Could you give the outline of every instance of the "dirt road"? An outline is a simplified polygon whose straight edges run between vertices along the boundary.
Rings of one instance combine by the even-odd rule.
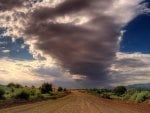
[[[5,109],[0,110],[0,113],[150,113],[150,106],[145,104],[139,104],[127,103],[120,101],[115,101],[102,99],[98,97],[88,94],[79,92],[77,91],[73,91],[71,94],[65,97],[55,100],[51,100],[40,102],[35,103],[31,104],[22,105]]]

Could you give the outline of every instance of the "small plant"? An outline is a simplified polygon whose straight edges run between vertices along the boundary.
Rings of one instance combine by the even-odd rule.
[[[16,99],[20,99],[27,100],[29,99],[30,95],[27,91],[22,91],[18,93],[15,97]]]
[[[4,90],[0,88],[0,99],[3,99],[4,97],[5,91]]]

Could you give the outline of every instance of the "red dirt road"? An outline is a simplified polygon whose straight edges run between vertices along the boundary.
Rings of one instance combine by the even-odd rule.
[[[120,101],[115,101],[102,99],[93,95],[88,94],[79,92],[77,91],[73,91],[71,94],[65,97],[55,100],[51,100],[40,102],[35,103],[31,104],[22,105],[14,107],[4,109],[0,110],[0,113],[150,113],[150,105],[146,104],[140,104],[128,103]]]

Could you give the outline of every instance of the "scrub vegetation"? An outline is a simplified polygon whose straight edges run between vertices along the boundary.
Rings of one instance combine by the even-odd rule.
[[[127,89],[126,87],[122,86],[118,86],[113,89],[86,89],[87,92],[102,97],[102,98],[111,99],[127,100],[129,100],[134,101],[138,103],[141,103],[147,100],[150,100],[150,89],[134,88],[136,89],[131,88],[133,89]]]
[[[6,106],[6,107],[13,104],[14,105],[20,103],[34,102],[39,101],[50,99],[55,99],[66,96],[67,95],[71,92],[65,88],[60,87],[56,88],[54,88],[53,89],[52,84],[48,83],[44,83],[39,87],[38,88],[34,86],[23,86],[19,84],[11,83],[7,84],[9,85],[0,85],[0,108],[2,108]]]

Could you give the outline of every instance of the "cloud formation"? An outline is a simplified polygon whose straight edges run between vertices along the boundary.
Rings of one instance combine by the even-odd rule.
[[[23,6],[24,0],[1,0],[0,3],[0,11],[4,11],[13,9],[14,8]]]
[[[143,6],[139,6],[139,3],[144,0],[134,0],[130,2],[123,0],[73,0],[48,0],[38,1],[28,0],[24,3],[23,0],[11,0],[7,4],[6,0],[2,0],[0,3],[1,14],[0,25],[8,30],[5,35],[10,35],[16,38],[23,36],[26,43],[30,45],[30,51],[36,56],[40,55],[47,58],[45,59],[54,58],[57,63],[62,66],[62,68],[69,72],[76,78],[85,79],[91,83],[95,81],[103,82],[108,79],[109,68],[115,58],[116,53],[118,49],[118,41],[121,34],[120,29],[121,31],[122,26],[126,24],[131,20],[137,15],[139,14],[135,12]]]
[[[79,0],[68,0],[61,3],[54,8],[41,8],[37,9],[32,13],[30,18],[29,24],[24,32],[30,36],[36,37],[37,42],[36,44],[36,48],[43,51],[44,53],[49,55],[56,59],[65,69],[69,70],[69,72],[73,74],[77,74],[85,76],[89,79],[100,79],[106,76],[107,67],[109,66],[110,62],[113,58],[117,49],[116,43],[119,35],[119,26],[115,24],[114,19],[111,17],[104,14],[105,8],[110,7],[112,0],[108,5],[108,1],[104,0],[99,1],[97,0],[93,1],[87,0],[83,1]],[[76,25],[76,21],[79,21],[75,18],[82,16],[80,15],[91,18],[89,21],[80,25]],[[62,17],[66,16],[69,18],[73,18],[72,22],[63,23],[56,21],[58,17]]]
[[[150,54],[134,53],[131,54],[118,52],[116,58],[116,60],[112,65],[110,69],[111,71],[110,70],[111,79],[112,79],[110,84],[115,86],[116,85],[127,85],[132,84],[145,83],[149,83],[150,79],[149,75],[150,71]]]
[[[7,84],[11,82],[19,83],[25,85],[39,85],[43,83],[44,82],[49,82],[54,83],[52,82],[60,81],[60,80],[65,82],[72,81],[71,76],[72,75],[66,74],[68,73],[64,74],[65,72],[58,67],[57,67],[52,64],[50,64],[46,61],[39,61],[35,60],[31,61],[26,60],[22,61],[15,60],[11,60],[7,58],[2,58],[1,60],[0,58],[0,63],[3,64],[0,68],[0,83],[3,84]],[[70,78],[70,79],[68,78],[69,76]],[[57,83],[54,84],[57,85]],[[63,84],[62,85],[63,87]]]

